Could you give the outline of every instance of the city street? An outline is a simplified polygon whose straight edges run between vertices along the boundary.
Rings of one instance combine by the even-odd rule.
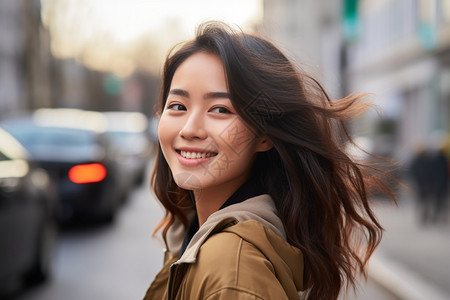
[[[55,272],[53,280],[47,284],[24,292],[18,298],[19,300],[102,299],[118,300],[129,299],[141,299],[148,285],[161,266],[162,252],[160,244],[150,237],[152,229],[162,215],[162,211],[151,195],[147,187],[140,187],[133,192],[118,217],[115,224],[109,227],[74,229],[62,232],[57,250]],[[370,279],[368,285],[361,288],[359,297],[352,296],[346,299],[391,299],[387,293]]]
[[[450,224],[430,224],[422,225],[419,220],[413,195],[407,189],[400,193],[398,207],[389,201],[381,200],[377,201],[375,209],[379,219],[386,230],[381,244],[371,261],[369,276],[374,280],[388,289],[400,299],[415,299],[438,300],[450,299]]]
[[[347,191],[371,193],[370,185],[359,184],[350,164],[340,165],[341,155],[336,156],[334,143],[344,142],[340,135],[344,125],[358,147],[346,147],[345,152],[358,159],[366,157],[381,168],[398,166],[393,175],[403,181],[415,180],[422,195],[421,204],[442,203],[446,192],[447,205],[434,205],[448,216],[433,224],[419,221],[413,186],[400,188],[397,204],[375,195],[371,207],[385,230],[380,244],[368,262],[367,279],[359,278],[357,287],[341,294],[338,300],[450,300],[450,0],[422,1],[417,0],[389,1],[352,0],[332,1],[296,0],[264,1],[152,1],[130,0],[101,1],[55,0],[0,0],[0,163],[0,244],[0,300],[115,300],[142,299],[163,262],[163,243],[152,237],[153,230],[165,213],[151,192],[149,183],[152,164],[148,157],[149,143],[157,143],[159,121],[163,115],[162,137],[177,147],[182,162],[179,174],[188,189],[192,182],[184,180],[185,166],[215,163],[201,172],[214,181],[224,174],[220,181],[234,186],[245,168],[245,158],[259,142],[272,141],[283,162],[268,160],[272,170],[295,169],[297,173],[289,173],[289,193],[296,195],[293,182],[298,178],[319,182],[317,178],[304,178],[305,170],[328,165],[332,181],[322,181],[320,193],[311,193],[311,215],[316,214],[317,195],[333,195],[348,183],[358,184]],[[112,221],[108,224],[78,224],[60,229],[52,257],[55,216],[64,221],[87,213]],[[21,290],[21,285],[45,279],[50,256],[54,263],[49,281]],[[177,142],[205,132],[205,140],[197,145]],[[182,90],[181,101],[167,101],[172,85]],[[305,231],[313,244],[318,239],[311,233],[327,225],[326,221]],[[304,153],[306,147],[319,161],[290,155]],[[144,184],[135,187],[135,182],[142,180],[142,167],[149,163]],[[158,111],[162,109],[174,108],[173,120]],[[227,166],[234,160],[228,153],[239,158],[235,172]],[[334,186],[340,173],[346,176],[340,188]],[[339,253],[334,246],[323,243],[320,248]],[[200,101],[201,95],[214,101],[210,106]],[[247,138],[246,132],[252,133],[257,128],[257,139]],[[188,40],[199,47],[190,53]],[[344,205],[343,214],[351,212],[352,206]],[[193,55],[206,49],[210,55]],[[297,168],[294,159],[300,160],[303,168]],[[271,172],[268,182],[278,177]],[[132,116],[127,122],[119,116]],[[323,220],[334,220],[331,213]],[[323,202],[336,203],[334,197]],[[358,203],[354,209],[365,211]],[[115,208],[123,200],[117,214]]]
[[[60,235],[59,244],[56,250],[55,270],[53,278],[49,283],[29,290],[21,294],[17,299],[24,300],[43,300],[108,299],[112,300],[127,299],[142,299],[149,284],[162,265],[163,254],[162,248],[157,240],[151,238],[151,233],[154,227],[162,216],[162,211],[151,195],[148,187],[142,186],[133,191],[120,211],[116,221],[112,226],[104,226],[77,228],[62,231]]]

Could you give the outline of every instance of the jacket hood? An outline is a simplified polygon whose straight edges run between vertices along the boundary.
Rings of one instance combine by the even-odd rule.
[[[225,231],[233,233],[257,247],[271,262],[282,285],[290,285],[294,282],[296,290],[303,290],[303,256],[301,250],[289,244],[286,240],[286,236],[282,222],[277,215],[277,211],[274,203],[270,196],[266,194],[251,198],[237,204],[231,205],[212,214],[193,237],[182,256],[175,264],[188,263],[195,263],[199,249],[209,236],[218,231]]]

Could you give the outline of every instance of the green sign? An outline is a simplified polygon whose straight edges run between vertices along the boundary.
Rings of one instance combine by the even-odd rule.
[[[109,74],[104,78],[103,83],[103,87],[106,92],[111,95],[118,95],[121,93],[123,86],[123,80],[116,76],[111,74]]]
[[[342,23],[344,36],[345,40],[349,42],[354,42],[358,37],[360,33],[360,22],[358,12],[358,6],[359,0],[344,0],[343,7],[343,19]]]

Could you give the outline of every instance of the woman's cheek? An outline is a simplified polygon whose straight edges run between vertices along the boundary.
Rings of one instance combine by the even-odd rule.
[[[158,136],[160,144],[163,150],[163,152],[165,152],[164,150],[169,147],[170,147],[172,139],[173,139],[174,131],[174,126],[170,124],[168,116],[167,116],[163,114],[161,117],[158,127]]]
[[[256,136],[254,133],[237,118],[227,125],[226,128],[221,132],[220,137],[224,144],[225,144],[238,156],[247,150],[255,140]]]

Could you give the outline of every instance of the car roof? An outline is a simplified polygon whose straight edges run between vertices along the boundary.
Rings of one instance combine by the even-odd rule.
[[[29,155],[26,149],[21,145],[19,141],[6,131],[1,128],[0,129],[0,140],[2,141],[0,144],[0,151],[4,155],[11,159],[28,159]]]

